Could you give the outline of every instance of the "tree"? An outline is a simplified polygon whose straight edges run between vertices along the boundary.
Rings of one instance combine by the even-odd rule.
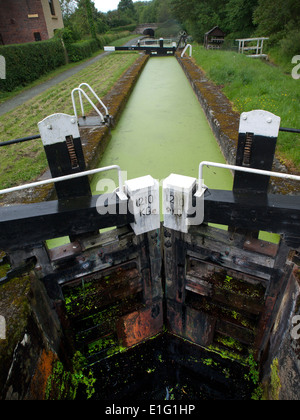
[[[121,12],[133,12],[135,11],[133,1],[131,0],[121,0],[118,6],[118,10]]]
[[[234,34],[235,37],[246,37],[251,35],[255,29],[255,26],[253,22],[253,14],[258,4],[258,0],[229,0],[226,5],[226,15],[224,23],[224,30],[228,33]]]
[[[68,19],[75,11],[77,4],[76,0],[60,0],[60,3],[63,16],[64,19]]]
[[[92,9],[91,0],[84,0],[85,2],[85,6],[87,14],[87,18],[91,35],[92,35],[92,37],[98,41],[98,39],[96,33],[95,25],[93,16]]]
[[[272,44],[276,44],[284,38],[288,37],[289,39],[291,33],[299,32],[300,18],[300,3],[292,0],[258,0],[258,6],[254,13],[254,22],[258,25],[257,34],[263,36],[269,36]],[[276,13],[273,13],[275,9]]]
[[[184,2],[181,0],[171,0],[171,6],[175,15],[187,28],[190,33],[198,42],[203,42],[204,34],[213,27],[217,25],[223,29],[226,12],[226,5],[229,0],[185,0]]]

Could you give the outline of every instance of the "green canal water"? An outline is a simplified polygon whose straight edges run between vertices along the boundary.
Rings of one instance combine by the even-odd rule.
[[[156,57],[149,60],[138,81],[116,128],[112,133],[112,138],[99,165],[103,167],[115,164],[119,165],[123,171],[127,171],[127,178],[131,179],[147,175],[161,181],[172,173],[190,176],[197,178],[199,163],[204,160],[211,160],[226,163],[200,105],[185,75],[177,61],[174,57]],[[233,180],[229,170],[205,170],[205,182],[209,187],[219,189],[232,189]],[[112,173],[96,176],[92,182],[92,189],[94,194],[104,192],[96,188],[99,180],[112,177],[117,185],[117,175]],[[101,185],[106,184],[102,180]]]
[[[131,95],[126,107],[116,128],[112,132],[112,137],[98,166],[103,167],[113,165],[119,165],[123,172],[124,180],[149,175],[158,180],[162,186],[162,181],[172,173],[198,178],[198,170],[199,164],[202,160],[226,163],[200,104],[177,60],[173,57],[156,57],[149,60],[140,77]],[[204,182],[209,188],[216,189],[231,190],[233,186],[233,177],[229,170],[214,168],[205,168],[204,173]],[[109,171],[94,177],[91,184],[93,194],[99,194],[111,192],[119,185],[116,171]],[[278,236],[262,233],[259,238],[278,243]],[[62,245],[68,242],[68,238],[49,241],[49,247]]]

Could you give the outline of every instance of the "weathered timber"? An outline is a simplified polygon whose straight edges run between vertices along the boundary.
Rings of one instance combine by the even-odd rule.
[[[265,170],[270,171],[272,170],[273,162],[275,156],[275,152],[277,139],[276,137],[269,137],[257,135],[253,135],[252,133],[239,133],[236,161],[236,165],[239,166]],[[270,177],[260,175],[243,173],[236,171],[234,178],[234,186],[233,188],[234,192],[245,192],[249,193],[253,191],[256,193],[266,193],[269,185]]]
[[[289,266],[288,262],[289,246],[283,238],[279,246],[256,239],[250,239],[241,232],[219,230],[203,224],[202,226],[192,226],[187,234],[164,228],[167,320],[169,328],[173,333],[203,346],[223,346],[233,340],[237,343],[237,351],[245,351],[248,346],[254,350],[257,360],[263,360],[267,349],[268,339],[277,314],[289,275]],[[256,207],[256,214],[262,214],[263,207],[267,205],[265,218],[266,224],[260,226],[267,226],[267,214],[273,212],[271,219],[275,229],[291,232],[293,228],[293,221],[299,220],[299,213],[295,204],[299,200],[295,197],[285,197],[286,212],[280,211],[280,197],[257,195],[255,204],[251,197],[239,196],[237,202],[234,193],[221,191],[207,191],[209,204],[206,208],[206,220],[217,223],[221,220],[226,224],[230,224],[229,216],[233,225],[245,222],[251,229],[256,221],[247,219],[243,212],[248,215],[249,206]],[[224,211],[226,200],[232,203],[228,206],[238,209],[232,217]],[[275,226],[275,216],[277,211],[279,223]],[[288,213],[287,224],[281,223]],[[223,202],[219,200],[215,197],[223,197]]]
[[[275,262],[273,274],[272,274],[268,288],[266,292],[265,303],[265,307],[260,320],[257,337],[256,336],[255,348],[257,352],[257,358],[261,358],[265,356],[269,337],[276,318],[277,317],[279,308],[288,283],[292,274],[294,267],[292,263],[288,261],[290,250],[286,243],[282,240],[279,247]]]
[[[160,332],[163,326],[163,305],[161,281],[161,253],[159,232],[155,231],[136,236],[128,225],[104,233],[78,237],[72,244],[48,251],[49,257],[48,274],[41,276],[50,297],[55,301],[64,300],[74,347],[87,356],[90,363],[96,362],[107,356],[108,352],[118,351],[119,345],[129,347],[145,340]]]
[[[18,249],[53,238],[90,232],[112,226],[120,226],[134,222],[134,218],[128,210],[126,214],[119,214],[119,205],[123,205],[116,194],[108,194],[103,196],[101,202],[107,201],[107,206],[101,206],[101,212],[106,214],[100,215],[97,211],[97,201],[99,196],[76,198],[69,200],[54,201],[21,206],[2,207],[0,225],[0,248],[4,250]],[[295,196],[234,194],[232,191],[210,190],[205,193],[205,222],[223,224],[249,230],[261,230],[285,235],[288,244],[290,239],[296,249],[300,244],[295,233],[300,227],[300,196]]]
[[[134,218],[128,210],[126,214],[119,214],[119,207],[124,205],[116,194],[108,194],[103,196],[101,202],[107,202],[107,207],[102,205],[101,210],[102,216],[97,210],[97,201],[99,196],[76,198],[69,200],[52,201],[22,206],[3,207],[0,212],[1,216],[0,223],[0,248],[6,251],[21,249],[27,246],[31,246],[49,239],[71,235],[79,235],[88,232],[92,232],[104,228],[115,226],[121,226],[134,222]]]
[[[176,47],[165,47],[159,46],[161,47],[151,46],[131,46],[127,47],[115,47],[115,51],[142,51],[149,55],[157,55],[159,56],[174,55],[176,51]]]
[[[300,196],[265,195],[263,194],[235,194],[231,191],[210,190],[205,193],[205,217],[204,219],[206,223],[215,223],[232,226],[243,229],[250,230],[260,230],[285,235],[288,241],[289,236],[294,237],[295,243],[295,231],[300,231]],[[297,245],[300,246],[300,240]]]

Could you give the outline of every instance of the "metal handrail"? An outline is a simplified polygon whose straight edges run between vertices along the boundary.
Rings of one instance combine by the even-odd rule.
[[[95,92],[89,84],[85,83],[81,83],[79,86],[79,88],[82,88],[82,86],[86,86],[98,101],[104,109],[107,117],[108,116],[109,116],[108,108],[105,105]],[[83,111],[83,117],[84,115],[84,109]],[[81,93],[80,96],[81,98]],[[83,110],[83,107],[82,108]]]
[[[78,88],[73,89],[72,94],[71,92],[72,102],[74,111],[74,115],[78,121],[78,116],[75,99],[75,93],[78,92],[79,94],[79,99],[82,113],[82,117],[85,118],[85,114],[83,102],[82,97],[83,94],[90,104],[100,117],[101,118],[101,122],[105,122],[105,119],[103,115],[100,111],[92,101],[85,91],[81,87],[86,86],[94,96],[104,109],[106,114],[106,117],[110,116],[109,115],[108,109],[95,92],[91,87],[90,85],[86,83],[81,83]]]
[[[72,100],[74,112],[77,122],[78,120],[78,115],[76,107],[75,99],[74,94],[75,96],[75,92],[80,92],[79,99],[80,99],[81,109],[83,109],[83,106],[81,94],[83,94],[88,101],[100,117],[101,118],[101,122],[104,122],[104,117],[102,114],[88,96],[84,91],[83,89],[79,88],[75,88],[72,92]],[[84,114],[84,109],[83,112]]]
[[[190,49],[189,54],[190,57],[192,57],[192,54],[193,48],[191,44],[187,44],[184,49],[181,55],[181,58],[183,58],[185,53],[186,53],[186,52],[188,48]]]
[[[39,139],[42,137],[38,134],[39,135],[35,135],[23,138],[17,139],[12,140],[4,142],[0,142],[0,147],[29,141]],[[280,127],[279,130],[281,132],[285,132],[294,133],[296,134],[300,133],[300,129],[288,128]]]
[[[232,165],[213,162],[204,161],[199,164],[199,183],[198,188],[197,195],[202,195],[204,191],[208,188],[203,182],[204,181],[203,176],[203,170],[204,166],[208,166],[219,168],[228,169],[243,172],[274,177],[290,180],[300,181],[300,176],[289,174],[282,173],[263,170]]]
[[[19,191],[30,188],[47,185],[52,183],[56,183],[70,180],[86,176],[94,175],[103,172],[111,170],[118,170],[119,186],[119,190],[116,192],[120,199],[124,200],[125,198],[127,201],[127,197],[123,191],[123,180],[121,168],[117,165],[112,165],[110,166],[104,167],[77,173],[49,179],[35,182],[34,183],[26,184],[6,189],[0,191],[0,195]]]

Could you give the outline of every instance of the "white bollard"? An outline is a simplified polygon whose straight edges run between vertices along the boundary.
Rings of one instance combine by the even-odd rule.
[[[136,235],[138,235],[152,231],[160,228],[160,215],[159,192],[159,183],[149,175],[143,177],[125,181],[125,192],[129,199],[129,208],[135,217],[135,223],[130,224]]]
[[[195,193],[197,180],[194,178],[180,175],[172,174],[163,181],[163,204],[164,222],[164,226],[171,229],[185,233],[188,233],[189,222],[187,216],[188,216],[188,212],[192,207],[193,194]]]

